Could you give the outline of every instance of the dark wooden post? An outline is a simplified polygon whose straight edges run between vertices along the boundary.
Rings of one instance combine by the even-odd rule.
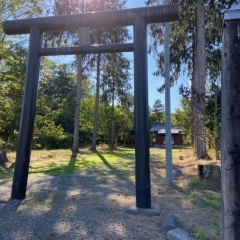
[[[36,107],[38,87],[39,72],[40,64],[40,59],[38,53],[39,48],[41,48],[42,42],[42,34],[40,30],[36,27],[32,27],[30,34],[29,47],[25,86],[23,102],[19,135],[18,145],[17,150],[16,162],[13,181],[11,198],[16,199],[24,199],[26,195],[26,192],[28,175],[30,159],[31,147],[33,135],[34,123]]]
[[[135,46],[134,55],[134,104],[135,126],[135,166],[136,188],[136,207],[141,208],[151,208],[151,198],[150,175],[150,163],[149,140],[149,127],[148,104],[148,90],[147,49],[147,34],[146,21],[141,17],[136,17],[134,25],[134,42]]]
[[[225,239],[240,240],[240,19],[238,15],[240,12],[240,3],[236,7],[225,12],[224,16],[223,35],[222,67],[222,80],[221,84],[222,88],[221,93],[222,94],[221,99],[222,128],[221,139],[222,169],[221,173],[222,189],[222,239],[227,240]]]

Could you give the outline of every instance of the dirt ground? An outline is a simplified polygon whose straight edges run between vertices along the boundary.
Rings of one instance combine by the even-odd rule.
[[[165,163],[151,163],[157,165],[151,170],[159,172],[155,175],[160,177],[161,182],[159,182],[160,185],[156,190],[161,197],[161,205],[163,213],[172,212],[176,216],[179,226],[193,234],[200,239],[220,239],[221,224],[220,215],[220,181],[212,180],[199,180],[198,175],[198,164],[205,164],[205,161],[197,161],[191,149],[183,149],[181,150],[175,150],[173,154],[173,168],[181,170],[183,174],[182,176],[174,180],[174,187],[171,189],[167,189],[165,181]],[[220,165],[220,161],[210,160],[207,164]],[[158,150],[154,149],[151,151],[154,152]],[[184,159],[182,161],[178,158]]]

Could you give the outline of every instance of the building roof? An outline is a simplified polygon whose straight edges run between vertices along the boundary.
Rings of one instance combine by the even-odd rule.
[[[157,132],[161,134],[165,134],[165,127],[166,129],[165,123],[155,123],[152,127],[152,129],[151,130],[155,132]],[[174,134],[181,133],[182,130],[181,129],[176,127],[172,125],[171,126],[171,133]]]

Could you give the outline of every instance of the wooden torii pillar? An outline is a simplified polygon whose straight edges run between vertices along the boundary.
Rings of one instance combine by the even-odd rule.
[[[222,49],[222,68],[221,91],[221,171],[222,197],[222,240],[239,240],[240,238],[240,4],[238,4],[224,13]]]

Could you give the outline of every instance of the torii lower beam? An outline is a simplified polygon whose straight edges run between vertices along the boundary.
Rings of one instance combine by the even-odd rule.
[[[83,54],[87,54],[92,53],[90,54],[103,53],[107,53],[126,52],[133,52],[134,50],[134,45],[133,43],[130,43],[126,44],[122,44],[96,45],[86,46],[72,47],[52,48],[43,48],[39,50],[39,56],[51,56],[64,55]]]

